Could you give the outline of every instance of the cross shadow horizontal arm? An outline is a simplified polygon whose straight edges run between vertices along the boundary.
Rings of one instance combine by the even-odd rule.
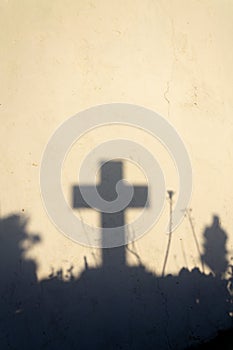
[[[91,208],[86,202],[83,198],[83,197],[80,190],[80,186],[74,186],[73,189],[73,194],[72,192],[73,198],[72,197],[73,203],[73,208]],[[93,188],[93,186],[91,186],[85,185],[81,187],[84,188]]]
[[[147,207],[149,206],[148,195],[148,187],[144,186],[134,186],[133,188],[134,190],[133,197],[129,205],[129,207],[134,208],[138,208]]]

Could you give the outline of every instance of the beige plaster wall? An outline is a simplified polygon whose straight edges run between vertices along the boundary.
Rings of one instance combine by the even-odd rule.
[[[69,1],[1,0],[0,5],[1,40],[0,61],[1,68],[0,91],[1,135],[0,205],[2,217],[19,212],[30,219],[27,230],[40,234],[42,241],[27,253],[38,261],[38,274],[40,278],[48,275],[52,268],[67,268],[73,263],[77,273],[84,268],[83,256],[87,257],[89,264],[94,266],[100,263],[99,249],[84,247],[69,240],[56,229],[46,214],[40,197],[39,171],[42,154],[49,138],[60,123],[80,111],[94,105],[115,102],[123,102],[141,105],[154,110],[169,120],[178,131],[186,145],[192,162],[194,177],[193,193],[190,205],[200,247],[203,241],[202,234],[206,226],[211,224],[213,213],[219,215],[222,227],[228,234],[227,246],[229,257],[233,256],[233,203],[232,186],[233,166],[232,72],[233,52],[232,46],[233,28],[233,2],[229,0],[119,1]],[[115,127],[104,131],[98,130],[82,139],[82,154],[74,151],[65,163],[63,182],[65,192],[69,201],[69,188],[75,181],[75,172],[85,152],[100,141],[122,134],[133,140],[141,141],[160,159],[166,178],[168,189],[177,190],[177,178],[174,166],[169,156],[160,144],[144,133],[124,127]],[[164,231],[168,217],[168,201],[165,210],[158,224],[132,247],[140,256],[143,263],[151,270],[160,275],[167,243],[167,237]],[[182,267],[201,266],[190,225],[186,218],[173,236],[167,268],[167,272],[177,273]],[[85,212],[84,216],[87,221],[94,223],[98,222],[98,215]],[[133,255],[128,253],[129,264],[138,263]],[[131,177],[133,169],[128,165],[126,169],[127,176]],[[140,182],[140,173],[131,179]],[[129,210],[128,220],[135,215]]]

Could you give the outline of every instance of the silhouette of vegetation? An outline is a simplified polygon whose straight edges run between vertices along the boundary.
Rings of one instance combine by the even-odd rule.
[[[227,253],[226,248],[227,235],[225,231],[221,228],[219,216],[213,216],[213,221],[211,226],[206,228],[204,235],[205,240],[204,249],[204,253],[202,257],[205,263],[213,272],[216,276],[220,277],[226,270],[228,263],[226,256]]]
[[[228,288],[232,277],[225,279],[220,277],[226,266],[226,251],[223,243],[226,243],[226,234],[219,226],[219,220],[214,219],[214,224],[204,232],[206,238],[203,257],[205,262],[215,273],[206,275],[196,268],[191,271],[183,268],[178,275],[156,276],[146,270],[142,263],[138,266],[127,266],[123,257],[126,247],[120,247],[121,251],[108,250],[108,255],[104,254],[102,266],[95,268],[89,267],[86,257],[84,257],[85,269],[77,279],[73,274],[73,266],[65,273],[69,275],[68,280],[63,278],[63,271],[53,272],[48,278],[41,281],[37,280],[37,265],[35,261],[25,258],[25,254],[31,246],[40,242],[40,236],[27,233],[27,219],[16,214],[0,220],[0,296],[1,311],[0,318],[0,349],[104,349],[185,349],[213,336],[221,329],[229,329],[232,325],[232,299]],[[113,258],[118,260],[108,268],[107,263]],[[219,254],[217,260],[210,254]],[[218,250],[212,248],[220,247],[221,257]]]

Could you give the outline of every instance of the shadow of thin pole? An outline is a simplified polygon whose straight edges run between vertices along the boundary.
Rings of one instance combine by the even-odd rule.
[[[185,264],[185,266],[188,270],[188,265],[187,258],[185,252],[183,241],[184,240],[180,239],[181,248],[183,257]]]
[[[165,271],[169,254],[171,244],[172,236],[172,205],[173,203],[172,198],[174,194],[175,193],[171,190],[168,191],[169,199],[170,208],[169,215],[170,218],[169,223],[169,234],[167,247],[164,262],[162,272],[162,277],[164,277],[165,273]]]
[[[128,244],[126,247],[126,251],[127,249],[131,254],[135,256],[139,264],[139,266],[142,266],[142,264],[139,254],[134,251],[128,247]]]
[[[191,215],[191,209],[186,209],[186,213],[191,227],[191,231],[192,231],[195,243],[199,256],[202,268],[202,272],[205,273],[203,258],[202,257],[200,248],[199,244],[195,230],[195,229]]]

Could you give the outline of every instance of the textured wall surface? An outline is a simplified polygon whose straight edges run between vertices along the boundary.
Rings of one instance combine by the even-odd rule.
[[[228,274],[221,280],[233,258],[233,197],[232,193],[233,125],[232,70],[233,2],[224,0],[94,1],[20,1],[2,0],[0,4],[1,31],[0,36],[1,44],[0,57],[1,71],[0,98],[1,130],[0,211],[3,225],[2,234],[6,241],[11,232],[22,234],[21,238],[8,245],[9,255],[3,248],[2,277],[11,286],[11,277],[20,275],[22,259],[26,265],[26,282],[20,278],[18,295],[23,295],[30,280],[36,285],[50,275],[57,280],[50,287],[43,281],[45,299],[51,306],[55,289],[63,299],[66,286],[61,284],[82,276],[75,285],[69,285],[70,300],[75,290],[80,300],[87,295],[85,280],[94,294],[76,309],[89,320],[102,313],[101,305],[113,305],[115,297],[128,315],[135,309],[154,326],[134,322],[131,329],[147,329],[152,343],[162,349],[181,348],[212,336],[218,329],[229,327],[231,323],[229,301],[226,291],[231,285]],[[165,229],[169,216],[169,204],[168,200],[159,222],[145,235],[124,251],[128,263],[121,278],[118,270],[112,289],[116,288],[118,279],[124,293],[120,295],[104,294],[100,301],[97,296],[102,294],[101,281],[106,284],[111,275],[110,269],[103,277],[101,273],[101,251],[74,243],[59,232],[48,217],[42,203],[39,184],[39,171],[43,151],[54,130],[67,118],[89,107],[110,102],[121,102],[141,105],[155,111],[172,123],[185,143],[192,163],[194,182],[189,214],[173,234],[166,269],[173,277],[162,279],[161,275],[168,241]],[[159,160],[164,171],[168,189],[178,190],[177,170],[165,149],[148,134],[124,125],[95,130],[85,135],[72,149],[64,164],[62,179],[67,201],[71,202],[71,188],[77,181],[76,172],[87,152],[97,144],[119,135],[144,144]],[[125,167],[126,177],[137,183],[143,182],[142,174],[127,163]],[[99,223],[99,216],[95,212],[74,210],[89,223]],[[153,305],[166,305],[155,312],[162,316],[154,320],[150,312]],[[139,290],[132,285],[125,287],[131,275],[139,279]],[[46,339],[47,349],[60,346],[55,341]],[[72,267],[72,279],[70,273],[57,276],[55,271],[67,271]],[[148,303],[144,308],[138,302],[143,294]],[[18,305],[6,310],[6,315],[21,309]],[[136,211],[128,210],[127,220],[133,219]],[[178,318],[187,328],[173,326]],[[108,317],[103,316],[103,327],[111,324]],[[30,297],[40,298],[36,286]],[[145,345],[146,337],[144,333],[137,344]],[[26,227],[14,214],[28,220]],[[116,305],[116,321],[124,316],[118,313]],[[34,238],[29,239],[28,232],[34,233]],[[209,292],[212,287],[214,297],[210,298]],[[22,301],[22,305],[31,305],[29,301]],[[9,292],[8,288],[1,291],[2,295]],[[146,285],[145,293],[138,291]],[[58,332],[56,324],[51,332]],[[176,308],[173,293],[177,295]],[[130,344],[128,337],[122,343]],[[122,328],[115,338],[121,337]],[[90,328],[96,329],[94,320]],[[192,329],[186,339],[187,329]],[[13,321],[9,318],[9,328]],[[43,304],[42,311],[48,307]],[[196,311],[190,311],[191,305]],[[184,314],[179,309],[186,309]]]

